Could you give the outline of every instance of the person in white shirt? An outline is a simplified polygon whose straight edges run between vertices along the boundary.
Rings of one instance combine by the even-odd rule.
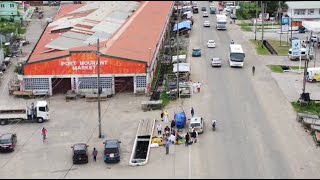
[[[202,85],[199,81],[197,84],[197,90],[200,94],[201,85]]]
[[[192,84],[193,92],[197,92],[197,83],[194,83]]]
[[[162,127],[160,123],[156,125],[158,126],[157,127],[158,135],[161,135],[162,131]]]

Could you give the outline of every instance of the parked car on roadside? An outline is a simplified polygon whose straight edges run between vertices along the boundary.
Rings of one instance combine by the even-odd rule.
[[[302,26],[298,29],[299,34],[300,33],[305,33],[306,32],[306,28]]]
[[[297,37],[291,37],[293,38],[289,38],[290,42],[293,40],[300,39]]]
[[[190,119],[189,128],[189,132],[192,132],[193,130],[193,129],[199,133],[199,134],[204,132],[204,119],[201,117],[193,117]]]
[[[318,42],[319,36],[317,35],[312,35],[311,38],[311,42]]]
[[[7,134],[2,134],[0,137],[0,151],[4,152],[5,151],[14,151],[14,149],[16,145],[17,141],[17,137],[15,133],[5,133]]]
[[[201,55],[201,49],[199,48],[193,48],[192,51],[192,57],[200,57]]]
[[[109,139],[111,140],[107,140],[103,143],[104,145],[104,159],[105,163],[121,162],[120,161],[120,155],[121,151],[120,146],[121,141],[120,141],[116,139]]]
[[[71,148],[73,149],[73,164],[82,163],[88,163],[88,145],[84,143],[76,143],[78,144],[74,144]]]

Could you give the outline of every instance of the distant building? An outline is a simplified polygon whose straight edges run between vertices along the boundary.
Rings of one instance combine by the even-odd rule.
[[[290,1],[285,3],[288,5],[288,9],[286,13],[291,19],[292,17],[292,24],[294,30],[294,27],[301,27],[302,25],[302,21],[319,21],[320,19],[320,1]]]
[[[0,1],[0,19],[5,18],[3,19],[12,20],[15,22],[22,22],[27,16],[29,12],[28,8],[29,6],[24,4],[24,1]]]
[[[31,6],[42,6],[43,5],[43,1],[25,1],[25,4],[29,4]]]

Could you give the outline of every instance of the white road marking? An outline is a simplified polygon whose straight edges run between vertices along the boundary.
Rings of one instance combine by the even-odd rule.
[[[189,152],[189,168],[188,179],[191,179],[191,168],[192,170],[191,166],[192,168],[191,163],[191,146],[189,145],[188,144],[189,148],[188,146]]]

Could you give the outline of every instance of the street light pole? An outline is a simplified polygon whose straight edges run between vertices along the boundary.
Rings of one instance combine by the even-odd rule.
[[[177,10],[178,14],[177,19],[177,32],[176,36],[177,40],[177,100],[180,96],[179,89],[179,29],[178,27],[179,21],[180,12],[177,5]]]
[[[312,32],[311,30],[310,39],[308,41],[308,47],[309,47],[307,52],[305,53],[307,53],[307,57],[306,57],[304,69],[303,80],[303,87],[302,91],[303,89],[303,94],[305,94],[306,79],[307,71],[308,66],[310,58],[310,54],[311,42]]]
[[[263,44],[264,36],[263,38],[264,34],[264,13],[265,15],[264,10],[265,12],[264,8],[264,4],[261,0],[262,15],[261,17],[262,19],[262,38],[261,36],[262,39],[261,40]]]
[[[290,23],[291,37],[290,35],[291,38],[291,45],[292,43],[292,29],[293,15],[293,9],[291,9],[291,15],[290,20],[291,18]]]
[[[255,41],[256,39],[257,30],[257,26],[258,12],[258,1],[256,1],[256,13],[255,24],[254,28],[255,26]]]
[[[101,138],[102,137],[101,132],[101,107],[100,96],[101,92],[100,83],[100,58],[99,43],[99,37],[97,40],[97,52],[98,68],[98,77],[97,81],[98,87],[98,113],[99,129],[99,138]]]
[[[313,47],[314,59],[314,68],[316,65],[316,60],[317,56],[316,58],[317,53],[317,49]],[[317,47],[317,44],[316,45]]]

